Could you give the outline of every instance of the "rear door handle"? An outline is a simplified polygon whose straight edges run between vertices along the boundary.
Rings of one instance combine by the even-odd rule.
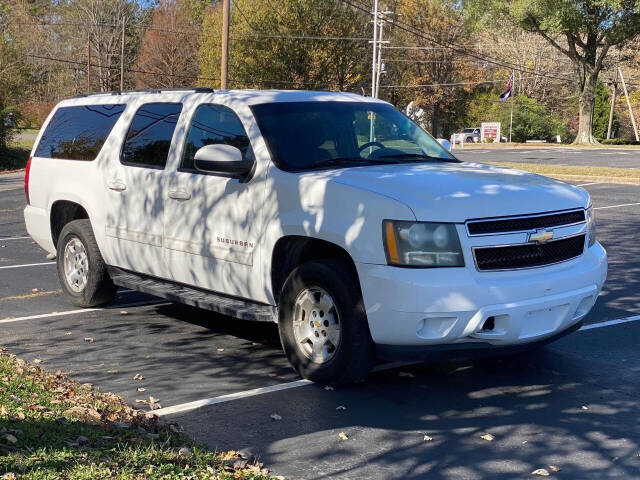
[[[181,190],[170,190],[168,194],[169,197],[176,200],[188,200],[191,198],[191,194],[185,191]]]
[[[107,187],[111,190],[119,192],[126,190],[126,186],[122,181],[118,180],[112,180],[107,182]]]

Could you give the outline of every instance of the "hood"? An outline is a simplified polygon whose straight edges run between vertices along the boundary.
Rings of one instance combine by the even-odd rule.
[[[371,191],[400,201],[412,209],[417,219],[423,221],[436,221],[461,223],[469,219],[491,217],[521,215],[588,207],[589,195],[585,190],[553,179],[530,173],[483,164],[469,163],[425,163],[372,166],[335,171],[331,181],[356,188]]]

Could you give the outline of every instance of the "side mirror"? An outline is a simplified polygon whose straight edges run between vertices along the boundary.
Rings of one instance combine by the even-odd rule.
[[[449,152],[451,152],[451,144],[449,140],[441,138],[438,138],[437,140],[441,145],[443,148]]]
[[[244,158],[240,150],[234,146],[222,144],[211,144],[200,148],[196,151],[194,159],[194,165],[197,170],[207,173],[217,173],[235,176],[243,176],[249,173],[253,166],[253,159]]]

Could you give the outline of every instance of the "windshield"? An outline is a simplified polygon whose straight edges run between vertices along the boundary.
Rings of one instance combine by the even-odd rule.
[[[432,137],[391,105],[377,103],[314,101],[308,102],[274,103],[254,105],[252,111],[276,165],[286,171],[299,171],[324,168],[342,168],[365,165],[397,163],[442,161],[453,162],[458,161]]]
[[[474,133],[476,129],[472,128],[467,128],[463,130],[463,133]]]

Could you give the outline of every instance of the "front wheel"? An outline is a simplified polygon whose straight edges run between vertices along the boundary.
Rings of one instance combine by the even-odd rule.
[[[107,272],[105,263],[100,252],[89,220],[82,219],[72,221],[65,225],[60,234],[57,247],[57,268],[59,279],[64,290],[74,305],[82,307],[94,307],[111,302],[115,296],[117,288],[113,283]]]
[[[313,381],[333,384],[354,382],[364,377],[373,366],[375,359],[375,348],[370,334],[356,275],[342,262],[335,260],[320,260],[299,265],[289,276],[283,288],[279,310],[279,331],[284,350],[291,364],[302,377]]]

